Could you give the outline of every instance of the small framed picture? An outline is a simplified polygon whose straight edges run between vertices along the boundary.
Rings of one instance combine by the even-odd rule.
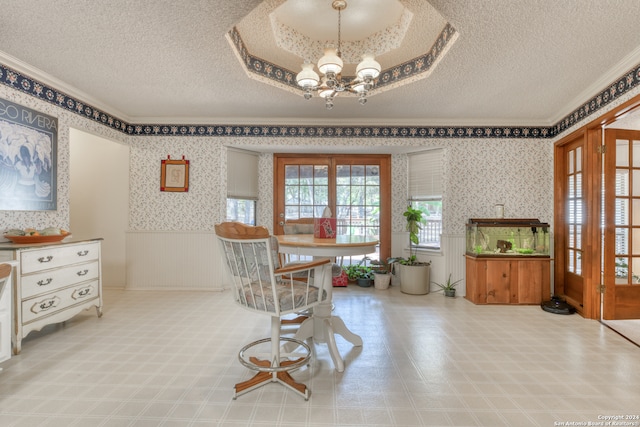
[[[189,182],[189,160],[181,159],[183,160],[173,160],[167,159],[161,161],[161,184],[160,191],[173,192],[188,192]]]

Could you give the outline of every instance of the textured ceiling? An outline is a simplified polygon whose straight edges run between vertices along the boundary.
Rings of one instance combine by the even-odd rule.
[[[113,0],[106,2],[87,2],[83,0],[2,0],[0,20],[0,63],[42,80],[129,122],[156,123],[228,123],[329,124],[504,125],[552,125],[640,61],[640,33],[637,29],[640,4],[637,0],[432,0],[428,2],[456,29],[459,37],[429,77],[371,97],[364,107],[351,98],[336,99],[334,110],[326,111],[321,99],[306,101],[301,96],[249,79],[224,36],[262,2],[258,1],[193,0],[189,2]]]

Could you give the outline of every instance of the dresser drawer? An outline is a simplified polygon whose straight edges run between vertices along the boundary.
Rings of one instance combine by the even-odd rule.
[[[85,243],[85,244],[61,246],[50,246],[35,250],[30,250],[21,252],[21,274],[27,274],[38,271],[55,268],[62,266],[99,259],[99,251],[100,245],[97,243]]]
[[[99,281],[95,280],[80,285],[58,290],[49,294],[38,296],[28,299],[22,301],[22,321],[24,324],[55,313],[76,304],[80,304],[99,297]]]
[[[96,260],[88,263],[77,264],[55,270],[49,270],[30,274],[22,277],[21,284],[22,300],[39,294],[54,291],[59,288],[94,279],[99,278],[99,262]]]

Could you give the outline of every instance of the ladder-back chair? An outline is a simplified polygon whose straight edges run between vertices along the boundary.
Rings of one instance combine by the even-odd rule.
[[[215,225],[215,231],[220,243],[221,250],[231,282],[235,302],[244,308],[258,314],[267,315],[271,318],[271,337],[249,343],[240,350],[239,357],[241,364],[259,373],[249,380],[236,384],[234,388],[234,399],[240,395],[271,382],[278,382],[300,394],[307,400],[310,392],[306,385],[296,382],[288,373],[309,363],[311,352],[309,346],[301,340],[281,336],[280,325],[282,316],[314,307],[326,298],[326,293],[322,288],[323,280],[317,280],[330,272],[330,260],[326,258],[282,268],[279,264],[277,239],[270,235],[266,227],[255,227],[236,222],[226,222]],[[255,355],[256,351],[270,342],[270,350],[261,355]],[[297,354],[283,353],[283,344],[288,344],[286,348],[295,347]],[[300,274],[307,280],[301,281],[295,278]],[[316,280],[311,280],[312,272]]]

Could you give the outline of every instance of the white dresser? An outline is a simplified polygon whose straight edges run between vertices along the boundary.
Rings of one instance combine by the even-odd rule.
[[[0,262],[14,260],[19,263],[13,282],[13,300],[14,322],[12,330],[13,353],[17,355],[21,350],[21,341],[32,331],[39,330],[47,325],[67,320],[84,310],[95,307],[99,318],[102,314],[101,245],[101,239],[73,241],[59,243],[35,244],[0,244]]]

